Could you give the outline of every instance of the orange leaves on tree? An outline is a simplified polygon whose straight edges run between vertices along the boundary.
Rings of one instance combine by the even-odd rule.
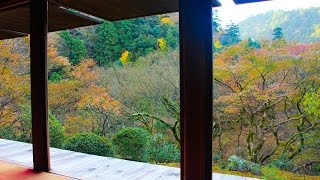
[[[95,65],[96,65],[95,61],[93,59],[89,59],[84,61],[83,61],[79,64],[74,67],[72,72],[71,73],[72,76],[74,76],[74,78],[78,79],[88,84],[92,83],[98,79],[99,70],[97,69]]]
[[[87,109],[87,108],[94,111],[98,111],[108,113],[112,113],[116,115],[120,115],[120,103],[116,100],[113,99],[109,94],[107,88],[94,85],[91,85],[86,93],[83,93],[78,103],[78,107],[80,108]]]

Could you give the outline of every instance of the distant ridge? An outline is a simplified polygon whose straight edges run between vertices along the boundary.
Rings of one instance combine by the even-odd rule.
[[[241,36],[244,39],[250,37],[257,40],[264,39],[272,39],[272,32],[275,27],[281,27],[283,30],[286,39],[290,41],[305,42],[312,42],[320,40],[320,8],[310,8],[308,9],[303,9],[287,11],[278,10],[276,11],[271,11],[251,17],[239,23],[240,30]]]

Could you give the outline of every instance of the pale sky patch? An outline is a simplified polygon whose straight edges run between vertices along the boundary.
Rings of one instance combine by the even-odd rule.
[[[222,26],[225,26],[231,22],[237,23],[251,16],[259,14],[264,13],[271,10],[286,10],[303,9],[313,7],[320,7],[320,0],[276,0],[264,2],[246,4],[242,5],[235,5],[233,1],[234,0],[220,0],[222,6],[218,8],[216,8],[218,11]]]

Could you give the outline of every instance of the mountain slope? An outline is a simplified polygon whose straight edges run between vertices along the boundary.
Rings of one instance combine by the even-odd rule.
[[[250,37],[256,39],[271,39],[273,29],[277,27],[281,27],[286,39],[290,41],[305,42],[311,42],[320,40],[320,8],[312,8],[308,9],[303,9],[288,11],[279,11],[281,10],[274,11],[270,11],[266,13],[250,17],[247,19],[239,23],[240,30],[242,38],[246,38]]]

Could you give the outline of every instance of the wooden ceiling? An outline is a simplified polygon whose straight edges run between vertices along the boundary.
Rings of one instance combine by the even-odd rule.
[[[179,11],[179,0],[49,0],[48,29],[49,32],[80,27],[92,25],[100,23],[99,18],[110,21],[120,20],[138,17],[175,12]],[[0,0],[0,29],[10,30],[9,32],[0,31],[0,40],[13,37],[17,37],[28,34],[30,30],[29,21],[30,23],[29,12],[29,0]],[[233,0],[238,4],[248,3],[253,2],[264,1],[266,0]],[[220,6],[219,0],[214,0],[213,7]],[[17,32],[15,36],[13,32]]]
[[[22,37],[28,35],[26,34],[17,32],[11,31],[4,29],[0,29],[0,40],[3,39],[8,39],[18,37]]]
[[[53,5],[49,5],[48,24],[48,31],[51,32],[65,29],[69,29],[79,27],[93,25],[99,23],[99,21],[73,13],[62,8],[57,7]],[[30,27],[29,6],[19,7],[2,12],[0,12],[0,29],[6,29],[24,33],[30,33]]]
[[[56,0],[53,2],[62,6],[71,8],[103,19],[111,21],[127,19],[131,18],[161,14],[173,12],[177,12],[179,10],[178,5],[178,0]]]
[[[17,37],[26,36],[30,31],[30,22],[29,1],[25,0],[0,0],[0,29],[4,29],[0,33],[0,40]],[[80,27],[94,25],[102,22],[96,18],[89,17],[73,10],[67,9],[58,5],[50,3],[48,7],[49,11],[48,16],[48,31],[50,32]]]

